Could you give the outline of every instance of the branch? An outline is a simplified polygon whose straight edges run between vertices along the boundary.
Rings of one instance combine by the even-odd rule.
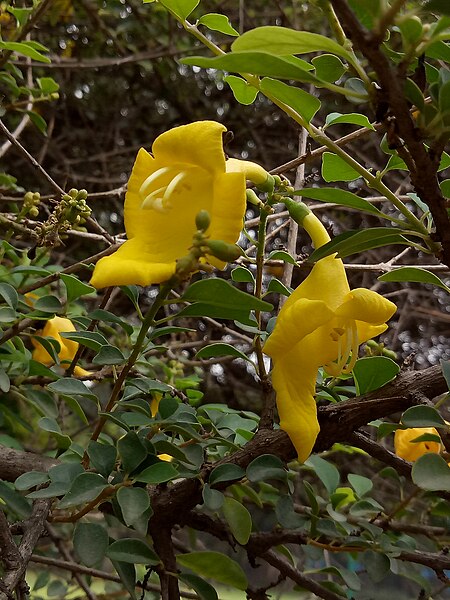
[[[377,75],[384,100],[388,103],[391,113],[395,118],[395,123],[399,136],[404,143],[404,150],[408,151],[412,160],[412,168],[410,174],[411,180],[418,195],[430,208],[436,229],[437,235],[442,244],[442,258],[445,263],[450,266],[450,227],[444,199],[438,181],[437,172],[440,156],[434,156],[427,151],[412,117],[404,92],[403,85],[404,79],[394,68],[386,54],[380,49],[381,39],[377,32],[373,33],[366,30],[361,24],[348,5],[346,0],[332,0],[333,5],[347,35],[354,45],[367,59]]]

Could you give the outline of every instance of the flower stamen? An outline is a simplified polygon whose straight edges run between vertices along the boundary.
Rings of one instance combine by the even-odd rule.
[[[140,187],[139,192],[140,196],[144,196],[151,187],[154,182],[162,176],[166,174],[171,171],[174,167],[162,167],[154,172],[146,178]]]

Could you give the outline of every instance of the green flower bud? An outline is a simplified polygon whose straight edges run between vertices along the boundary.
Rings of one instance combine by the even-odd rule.
[[[227,243],[222,240],[209,240],[205,243],[210,251],[209,253],[219,259],[225,262],[233,262],[242,255],[242,251],[240,247],[234,244]]]
[[[205,232],[209,228],[210,224],[210,217],[209,212],[205,210],[202,210],[197,213],[195,220],[195,223],[198,231]]]
[[[86,189],[82,189],[78,191],[77,199],[85,201],[87,198],[88,197],[88,193]]]
[[[198,270],[198,264],[196,259],[193,255],[189,254],[183,257],[182,257],[176,261],[176,273],[179,277],[183,278],[187,277],[194,271]]]
[[[36,206],[32,206],[29,211],[29,214],[32,218],[36,218],[39,214],[39,210]]]
[[[78,194],[78,190],[74,188],[71,188],[68,193],[69,196],[73,199],[77,198]]]
[[[31,191],[27,192],[26,192],[24,196],[24,202],[27,204],[31,204],[33,201],[33,196],[34,196],[33,192],[29,192]]]
[[[252,204],[257,206],[261,206],[263,204],[262,202],[257,195],[252,189],[247,189],[246,192],[246,198],[248,202]]]
[[[301,226],[304,219],[311,212],[309,208],[302,202],[297,202],[289,198],[284,197],[283,201],[292,219]]]

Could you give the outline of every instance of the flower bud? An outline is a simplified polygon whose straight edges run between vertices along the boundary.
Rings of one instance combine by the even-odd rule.
[[[198,231],[206,232],[210,225],[210,216],[207,210],[202,210],[197,213],[195,220],[195,223]]]
[[[68,193],[69,196],[74,199],[77,198],[78,194],[78,190],[75,188],[71,188]]]
[[[189,254],[183,257],[182,257],[176,261],[176,274],[182,278],[188,277],[192,272],[198,270],[198,263],[196,258],[191,254]]]
[[[29,215],[33,218],[36,218],[39,214],[39,210],[36,206],[32,206],[29,211]]]
[[[227,262],[233,262],[242,255],[242,251],[240,247],[234,244],[227,243],[222,240],[208,240],[206,244],[210,251],[209,253],[214,256],[220,260]]]
[[[260,206],[263,204],[255,192],[251,189],[247,189],[246,192],[246,198],[248,202],[256,206]]]
[[[310,210],[303,202],[297,202],[289,198],[284,197],[283,201],[292,219],[301,226],[305,217],[312,212]]]

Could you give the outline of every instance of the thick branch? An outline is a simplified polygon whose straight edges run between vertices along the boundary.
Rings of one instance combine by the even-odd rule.
[[[375,71],[381,88],[383,100],[387,102],[391,112],[395,119],[395,124],[398,134],[410,155],[413,167],[410,173],[411,180],[418,195],[429,207],[435,224],[437,236],[442,245],[442,258],[445,263],[450,266],[450,232],[449,221],[443,196],[439,186],[437,175],[437,169],[440,157],[428,152],[424,144],[412,118],[404,91],[404,80],[393,67],[389,59],[380,48],[381,41],[380,36],[367,31],[361,24],[349,7],[346,0],[332,0],[332,3],[346,33],[356,47],[367,59]]]

